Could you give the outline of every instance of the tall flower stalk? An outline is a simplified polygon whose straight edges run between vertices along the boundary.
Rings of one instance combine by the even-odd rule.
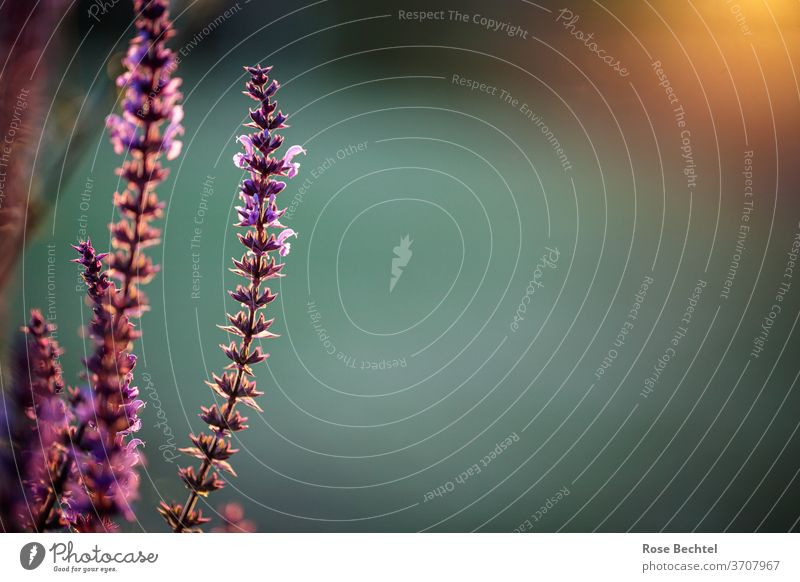
[[[61,496],[64,481],[58,479],[59,471],[67,455],[67,445],[69,441],[69,413],[61,397],[64,386],[59,358],[63,352],[52,335],[56,327],[46,321],[38,310],[32,310],[28,325],[22,328],[26,340],[18,352],[12,390],[4,402],[0,424],[2,431],[1,439],[9,441],[2,451],[3,473],[8,477],[19,474],[20,480],[6,478],[0,488],[0,519],[4,531],[41,531],[65,526],[63,515],[60,511],[46,511],[44,519],[39,519],[43,512],[37,511],[51,497]]]
[[[159,242],[160,231],[151,224],[161,216],[164,205],[158,199],[154,188],[169,174],[160,161],[162,154],[170,160],[180,155],[181,143],[177,138],[183,134],[180,80],[171,76],[177,65],[175,55],[165,44],[175,34],[168,12],[169,0],[134,0],[136,34],[123,61],[126,71],[117,78],[117,84],[125,90],[121,115],[108,115],[106,122],[115,152],[127,156],[117,173],[126,185],[122,193],[115,193],[114,202],[120,214],[119,222],[110,225],[112,248],[107,274],[101,265],[107,254],[98,255],[88,240],[75,248],[82,256],[77,260],[84,268],[83,277],[87,284],[87,296],[94,312],[88,332],[94,343],[93,353],[86,361],[88,391],[74,391],[69,399],[77,420],[72,432],[72,454],[64,458],[56,478],[71,496],[64,512],[71,528],[80,531],[106,531],[114,527],[113,519],[120,516],[128,520],[134,519],[129,505],[138,491],[138,476],[134,467],[140,461],[136,447],[142,442],[130,435],[141,426],[136,412],[144,405],[131,381],[136,360],[132,352],[134,342],[140,335],[129,322],[148,308],[147,298],[139,287],[150,281],[158,269],[143,250]],[[59,506],[65,506],[60,492],[52,488],[42,505],[38,520],[41,524],[51,521]],[[109,275],[117,281],[117,286],[109,280]]]
[[[136,358],[130,351],[133,341],[140,335],[125,315],[120,315],[117,306],[120,294],[104,268],[103,261],[108,254],[97,254],[89,240],[74,247],[80,256],[74,261],[83,266],[82,276],[87,286],[87,299],[92,309],[92,317],[86,329],[94,346],[90,356],[84,360],[86,388],[70,390],[68,401],[72,424],[68,427],[58,462],[47,465],[51,485],[36,510],[35,531],[43,531],[65,525],[74,531],[90,532],[116,529],[115,518],[134,519],[130,503],[137,498],[138,478],[135,468],[139,461],[137,447],[143,443],[132,435],[141,427],[138,411],[145,405],[138,397],[138,389],[131,384]]]
[[[106,255],[96,253],[89,240],[74,247],[80,255],[75,261],[84,267],[82,276],[87,286],[87,296],[93,312],[88,331],[94,345],[93,353],[84,361],[90,392],[74,391],[71,400],[76,419],[72,442],[73,458],[62,467],[62,475],[72,480],[71,495],[66,512],[72,528],[78,531],[106,531],[113,527],[113,520],[119,516],[132,521],[131,501],[135,500],[138,492],[138,475],[134,467],[140,462],[137,447],[143,443],[131,435],[140,429],[139,409],[145,405],[138,397],[138,389],[131,384],[136,359],[129,350],[138,333],[125,315],[119,315],[116,305],[121,295],[104,270],[102,262]]]
[[[155,189],[169,174],[159,161],[163,153],[169,161],[180,155],[182,144],[177,138],[183,134],[183,109],[178,103],[182,97],[179,91],[181,79],[170,77],[177,65],[174,53],[165,44],[175,33],[169,17],[167,0],[134,0],[136,34],[123,61],[126,71],[117,78],[117,84],[125,89],[122,115],[108,115],[106,122],[115,152],[129,156],[117,172],[126,185],[124,192],[115,194],[115,203],[120,213],[120,220],[111,226],[111,238],[114,249],[110,261],[111,274],[119,283],[120,292],[115,308],[129,317],[136,317],[148,307],[147,297],[138,287],[150,281],[158,269],[143,250],[159,242],[160,231],[151,224],[161,216],[164,204],[158,200]]]
[[[276,262],[275,252],[281,257],[288,255],[290,246],[287,239],[296,233],[279,222],[286,209],[279,209],[276,198],[287,184],[275,178],[293,178],[300,165],[292,161],[295,156],[305,152],[301,146],[291,146],[281,158],[272,156],[282,144],[284,138],[276,132],[285,127],[286,116],[277,109],[273,98],[280,85],[268,77],[271,67],[245,67],[250,76],[245,93],[258,102],[258,107],[249,111],[250,122],[245,125],[254,131],[238,136],[244,152],[234,155],[234,163],[249,174],[238,187],[242,205],[237,208],[239,221],[235,225],[246,230],[237,237],[245,249],[240,259],[233,259],[233,272],[246,281],[228,294],[242,307],[235,315],[228,314],[228,325],[218,326],[238,339],[219,346],[231,362],[221,375],[214,374],[209,386],[223,401],[201,409],[200,418],[210,427],[208,432],[190,436],[193,446],[180,450],[199,460],[199,467],[180,468],[179,474],[189,492],[185,504],[160,504],[159,511],[175,533],[198,531],[200,526],[209,521],[196,506],[199,498],[224,487],[218,471],[237,475],[228,460],[237,450],[232,447],[231,434],[247,428],[246,420],[235,407],[240,403],[261,412],[255,399],[264,393],[257,391],[252,366],[268,358],[254,340],[278,337],[269,331],[273,319],[266,320],[262,309],[277,297],[266,285],[269,280],[280,276],[284,264]]]
[[[33,310],[31,314],[30,322],[23,330],[27,337],[27,370],[32,399],[30,413],[37,436],[27,461],[26,472],[35,507],[41,507],[51,498],[60,498],[64,492],[65,481],[59,478],[59,469],[68,457],[68,447],[71,436],[69,425],[71,415],[61,396],[64,386],[59,358],[63,352],[52,337],[55,327],[45,321],[40,312]],[[50,512],[39,511],[32,528],[36,531],[63,527],[66,523],[62,512],[55,508]]]

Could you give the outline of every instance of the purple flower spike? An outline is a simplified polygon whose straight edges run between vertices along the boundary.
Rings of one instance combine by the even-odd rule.
[[[137,497],[139,479],[135,467],[140,461],[138,449],[143,442],[131,436],[142,426],[137,414],[144,405],[131,381],[136,359],[130,352],[139,335],[130,322],[148,308],[148,300],[139,287],[149,282],[159,269],[142,250],[159,242],[160,231],[150,224],[162,215],[164,204],[158,200],[155,189],[169,174],[160,162],[161,155],[170,160],[181,154],[182,116],[180,78],[171,78],[178,64],[174,54],[165,44],[174,34],[168,11],[168,0],[133,0],[136,34],[123,61],[126,70],[116,81],[124,91],[121,115],[109,115],[106,120],[111,143],[116,153],[127,157],[117,172],[127,187],[113,198],[121,219],[110,227],[113,248],[107,272],[101,264],[107,255],[96,253],[89,240],[75,247],[81,256],[76,261],[84,267],[83,277],[87,285],[87,299],[94,313],[87,332],[95,344],[91,356],[85,360],[87,387],[72,392],[69,399],[77,424],[72,429],[72,442],[75,458],[65,464],[62,476],[71,492],[64,513],[72,529],[78,531],[108,531],[116,529],[114,518],[134,519],[129,503]]]
[[[138,476],[134,467],[139,463],[137,448],[142,441],[130,437],[141,425],[137,413],[145,404],[138,398],[138,390],[131,384],[136,358],[129,353],[130,346],[138,334],[119,308],[120,294],[104,270],[103,261],[107,254],[97,254],[90,241],[85,241],[74,247],[80,256],[73,261],[83,266],[82,276],[87,286],[87,299],[94,313],[87,329],[95,348],[85,361],[87,388],[70,390],[68,398],[70,414],[64,412],[64,404],[61,400],[45,414],[63,416],[63,428],[52,432],[48,456],[36,465],[48,474],[37,482],[42,500],[35,519],[35,529],[41,531],[67,526],[76,532],[114,531],[114,518],[134,519],[130,504],[138,495]],[[73,416],[74,425],[66,425]]]
[[[43,531],[65,526],[64,516],[54,501],[62,495],[64,482],[59,475],[68,455],[69,429],[69,412],[61,398],[64,387],[59,359],[62,351],[53,337],[56,328],[47,322],[39,311],[33,309],[28,325],[22,328],[26,338],[24,345],[18,349],[16,367],[11,391],[5,401],[0,419],[3,440],[9,439],[9,446],[0,448],[0,464],[7,478],[0,483],[0,520],[4,531]],[[21,482],[9,476],[19,474]]]
[[[130,436],[140,429],[139,411],[145,404],[138,397],[138,389],[131,384],[136,358],[129,351],[133,342],[139,335],[121,308],[122,295],[103,269],[104,254],[98,254],[87,240],[74,247],[80,256],[75,261],[84,267],[82,276],[87,286],[87,299],[92,308],[93,316],[87,329],[95,347],[92,354],[84,360],[88,390],[72,392],[71,403],[78,421],[72,438],[76,459],[67,470],[72,496],[68,501],[65,513],[73,529],[86,532],[107,531],[117,516],[132,521],[131,501],[137,499],[139,479],[135,467],[140,462],[137,448],[142,442]]]
[[[120,292],[119,308],[129,317],[136,317],[149,307],[147,298],[138,287],[150,281],[158,269],[142,250],[159,242],[160,230],[150,224],[161,216],[165,205],[158,200],[155,189],[167,176],[169,172],[159,164],[162,153],[168,161],[175,159],[181,152],[183,108],[178,104],[182,96],[179,90],[181,79],[170,77],[178,65],[174,53],[166,47],[166,42],[175,35],[169,16],[167,0],[134,0],[135,24],[137,32],[123,61],[126,71],[118,77],[117,84],[125,90],[121,115],[109,115],[106,121],[110,139],[116,153],[125,155],[127,159],[117,172],[126,185],[124,191],[115,195],[115,202],[120,214],[120,220],[110,226],[114,251],[110,265],[111,275],[118,281]]]
[[[285,127],[286,116],[277,111],[272,99],[280,85],[268,78],[269,68],[247,67],[250,78],[246,85],[246,93],[260,105],[249,112],[250,122],[246,126],[255,130],[237,138],[244,151],[234,157],[234,165],[249,172],[238,188],[242,205],[236,208],[239,220],[236,225],[247,230],[237,236],[246,250],[240,259],[234,259],[233,272],[246,280],[229,294],[242,308],[234,315],[228,315],[228,324],[220,327],[237,340],[220,346],[230,363],[222,375],[215,375],[208,385],[222,401],[209,407],[202,407],[200,417],[209,427],[209,432],[189,436],[193,446],[180,450],[201,462],[198,467],[180,468],[179,475],[190,493],[185,504],[161,504],[159,510],[173,532],[196,532],[208,520],[196,506],[199,498],[224,487],[220,473],[236,474],[228,459],[238,451],[232,447],[231,434],[247,428],[246,420],[235,407],[240,404],[262,411],[254,399],[263,394],[256,389],[252,366],[267,359],[268,355],[253,340],[278,337],[268,329],[274,321],[266,319],[262,310],[276,297],[265,284],[271,279],[282,276],[283,264],[276,261],[275,251],[281,257],[288,254],[290,246],[286,240],[297,234],[279,223],[286,210],[278,207],[276,198],[286,185],[275,177],[293,177],[300,166],[291,159],[306,151],[299,146],[290,147],[282,158],[272,156],[284,141],[277,131]],[[243,526],[241,509],[227,507],[225,520],[229,525],[239,522],[238,530],[247,529]]]

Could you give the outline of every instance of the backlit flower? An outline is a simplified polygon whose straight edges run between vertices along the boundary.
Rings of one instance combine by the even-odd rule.
[[[306,151],[298,146],[291,147],[281,159],[273,155],[284,139],[276,132],[285,127],[286,116],[277,111],[272,99],[279,86],[276,81],[269,81],[268,74],[271,69],[258,66],[246,68],[251,78],[246,84],[247,94],[260,105],[249,112],[251,122],[246,125],[254,130],[237,138],[244,150],[234,157],[234,165],[249,172],[238,188],[242,204],[236,208],[238,217],[237,226],[246,229],[239,237],[245,252],[240,259],[234,259],[234,273],[246,280],[229,293],[241,306],[236,314],[227,316],[227,324],[219,327],[236,340],[220,346],[225,355],[231,362],[221,375],[214,375],[209,385],[223,403],[201,408],[200,418],[210,427],[208,432],[189,436],[193,445],[180,450],[199,461],[199,466],[181,468],[179,474],[190,494],[185,504],[161,503],[159,510],[174,532],[196,531],[209,520],[197,508],[198,499],[225,486],[219,475],[223,471],[236,476],[229,459],[238,451],[231,446],[231,434],[247,428],[246,419],[236,407],[241,404],[257,411],[261,410],[255,399],[262,394],[256,388],[252,366],[265,360],[268,356],[254,340],[278,337],[269,330],[274,320],[265,318],[263,310],[276,297],[266,285],[270,279],[282,276],[283,264],[276,261],[275,251],[279,258],[288,254],[290,246],[286,239],[296,235],[294,230],[283,226],[278,220],[286,211],[277,206],[277,196],[286,185],[275,177],[293,177],[300,166],[291,159]],[[240,519],[240,512],[228,507],[228,515]]]

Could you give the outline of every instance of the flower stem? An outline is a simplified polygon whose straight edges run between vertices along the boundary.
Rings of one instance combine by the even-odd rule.
[[[225,425],[231,419],[237,400],[236,395],[245,373],[245,366],[237,364],[237,373],[224,415]],[[181,533],[185,527],[184,523],[188,515],[194,510],[199,496],[196,490],[191,490],[183,508],[179,521],[174,529],[174,533]],[[249,319],[248,332],[242,340],[242,353],[245,360],[249,354],[252,341],[252,332],[258,308],[249,307]],[[199,471],[199,481],[205,479],[212,466],[212,460],[207,458],[202,461]],[[253,296],[258,296],[261,280],[257,277],[252,280],[250,287],[253,291]],[[214,445],[218,443],[220,436],[219,432],[215,434]],[[259,236],[263,231],[263,225],[258,224]],[[259,255],[259,259],[263,260],[263,255]]]
[[[72,462],[72,455],[65,454],[56,478],[52,483],[51,487],[36,521],[35,528],[35,532],[43,532],[50,521],[52,517],[52,513],[59,496],[62,492],[71,468]],[[86,423],[80,423],[72,443],[78,444],[81,440],[86,427]]]
[[[138,209],[134,219],[133,240],[130,244],[129,251],[128,263],[123,276],[122,295],[124,299],[124,304],[127,305],[129,301],[129,296],[134,279],[132,270],[136,260],[140,247],[140,232],[147,195],[147,182],[146,173],[150,164],[150,150],[142,153],[143,158],[141,166],[138,170],[136,187],[138,191]],[[145,126],[144,135],[149,137],[151,125],[149,123]]]

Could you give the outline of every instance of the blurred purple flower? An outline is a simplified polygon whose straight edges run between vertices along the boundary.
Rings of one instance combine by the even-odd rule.
[[[60,507],[47,507],[61,496],[64,483],[58,477],[66,456],[66,445],[69,441],[69,413],[61,398],[64,386],[59,358],[63,352],[53,337],[55,327],[47,322],[39,311],[32,309],[29,324],[22,328],[26,340],[22,348],[18,350],[12,389],[5,399],[0,417],[1,439],[8,439],[8,445],[0,448],[0,459],[5,477],[0,484],[0,519],[4,531],[40,531],[63,527],[65,523]]]
[[[255,525],[252,521],[245,519],[244,511],[241,505],[231,502],[221,506],[218,510],[223,521],[222,525],[213,528],[211,532],[220,533],[251,533],[256,531]]]

